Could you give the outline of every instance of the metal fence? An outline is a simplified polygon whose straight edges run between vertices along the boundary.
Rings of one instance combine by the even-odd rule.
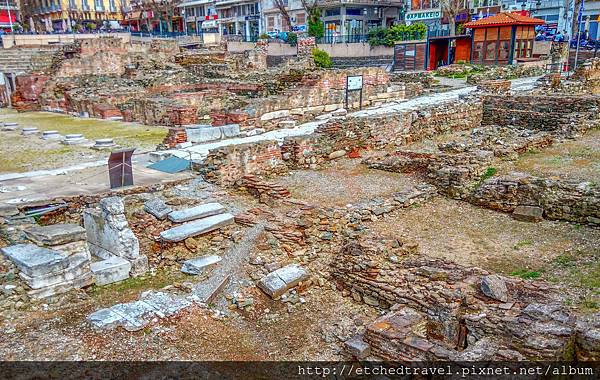
[[[368,35],[364,34],[352,34],[348,35],[326,35],[322,37],[316,39],[316,42],[320,44],[325,44],[348,43],[366,43],[368,40]]]

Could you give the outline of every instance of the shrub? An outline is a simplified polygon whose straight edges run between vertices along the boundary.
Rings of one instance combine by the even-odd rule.
[[[95,23],[91,23],[87,24],[88,29],[94,31],[92,30],[96,30],[97,26]]]
[[[332,67],[333,63],[328,53],[324,51],[317,48],[314,48],[312,51],[313,58],[315,63],[317,67],[322,68],[328,68]]]
[[[298,38],[296,34],[291,32],[287,34],[287,42],[292,46],[296,46]]]
[[[317,38],[321,38],[324,36],[325,32],[324,26],[321,20],[321,11],[318,9],[313,9],[309,15],[308,24],[308,35]]]
[[[368,41],[371,46],[393,46],[397,41],[416,40],[420,40],[425,38],[427,33],[427,27],[424,23],[420,22],[418,23],[414,23],[410,25],[394,25],[388,28],[374,28],[368,32]]]
[[[269,35],[265,33],[261,33],[258,38],[261,39],[269,39]]]

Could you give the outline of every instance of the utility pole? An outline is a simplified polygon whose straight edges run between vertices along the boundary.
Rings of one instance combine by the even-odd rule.
[[[581,30],[582,12],[583,14],[584,8],[584,0],[581,0],[581,1],[578,13],[577,28],[577,34],[579,35],[580,34]],[[577,67],[578,62],[578,56],[579,50],[580,40],[579,36],[578,36],[576,40],[576,50],[574,66],[573,71],[575,71]]]

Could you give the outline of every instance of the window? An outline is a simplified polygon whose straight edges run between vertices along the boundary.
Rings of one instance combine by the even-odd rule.
[[[296,16],[296,24],[298,25],[302,25],[306,23],[306,14],[304,13],[298,13]]]
[[[347,8],[346,10],[346,14],[348,15],[357,16],[361,16],[362,14],[362,9],[360,8]]]
[[[496,58],[496,52],[497,46],[496,41],[489,41],[486,43],[485,60],[495,60]]]
[[[290,31],[290,26],[287,19],[281,15],[281,31]]]
[[[500,46],[498,59],[501,60],[508,60],[509,56],[510,42],[508,41],[500,41]]]
[[[195,9],[195,15],[201,17],[205,16],[205,11],[204,7],[198,7],[196,8]]]
[[[267,17],[267,27],[268,31],[274,31],[275,25],[275,20],[274,16],[271,16]]]
[[[327,9],[325,12],[325,16],[327,17],[336,16],[340,15],[340,8],[336,8],[332,9]]]
[[[476,62],[481,62],[483,58],[482,54],[483,52],[483,42],[477,42],[474,44],[473,57],[473,61]]]

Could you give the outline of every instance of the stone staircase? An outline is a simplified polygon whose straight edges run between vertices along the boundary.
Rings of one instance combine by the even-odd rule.
[[[29,47],[31,48],[19,47],[21,48],[2,49],[0,56],[0,72],[5,73],[23,73],[47,69],[52,65],[53,58],[59,47]]]
[[[338,68],[346,68],[369,67],[385,67],[392,64],[393,58],[392,56],[381,56],[377,57],[332,57],[333,67]]]
[[[210,232],[230,224],[234,223],[234,216],[226,211],[224,207],[218,203],[209,203],[182,210],[173,211],[167,216],[173,223],[183,223],[160,233],[161,239],[168,242],[177,242],[182,241],[188,238]]]

